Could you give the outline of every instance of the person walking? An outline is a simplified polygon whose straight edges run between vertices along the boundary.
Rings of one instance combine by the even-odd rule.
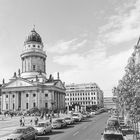
[[[19,123],[20,121],[20,126],[22,126],[22,118],[20,118]]]
[[[22,126],[25,126],[25,119],[23,115],[22,122]]]
[[[34,121],[35,123],[36,126],[38,123],[38,118],[36,116]]]

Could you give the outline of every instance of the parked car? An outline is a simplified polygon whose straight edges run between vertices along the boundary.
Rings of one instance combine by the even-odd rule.
[[[78,113],[73,113],[72,115],[72,119],[73,118],[75,122],[80,122],[82,119],[82,115],[81,115]]]
[[[120,129],[120,125],[118,119],[114,118],[109,118],[107,122],[107,126],[105,127],[110,128],[114,127],[116,129]]]
[[[57,119],[57,121],[61,123],[61,126],[62,128],[67,126],[67,124],[65,120],[61,118]]]
[[[101,140],[125,140],[124,136],[126,135],[123,135],[121,131],[117,130],[112,130],[108,129],[110,130],[105,130],[103,134],[100,135],[102,135]]]
[[[20,127],[13,131],[10,135],[6,137],[6,140],[35,140],[36,138],[36,131],[33,127],[29,126],[27,127]]]
[[[134,134],[134,132],[133,128],[132,128],[128,126],[124,125],[125,126],[121,126],[121,130],[124,135],[133,134]]]
[[[61,118],[57,119],[56,119],[52,121],[52,128],[55,128],[53,129],[57,128],[61,128],[67,126],[67,124],[65,120],[63,119],[59,119]]]
[[[64,119],[68,125],[71,124],[75,123],[74,122],[74,119],[71,117],[65,117]]]
[[[44,135],[49,132],[52,132],[52,127],[50,122],[43,121],[45,122],[40,122],[34,127],[37,131],[37,133],[35,134],[40,135]]]

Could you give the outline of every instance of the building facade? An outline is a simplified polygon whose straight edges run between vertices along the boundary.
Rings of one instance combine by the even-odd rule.
[[[65,97],[66,101],[66,105],[67,107],[72,105],[74,104],[78,104],[85,107],[88,106],[93,105],[97,105],[99,107],[103,107],[103,92],[96,83],[85,83],[83,84],[72,84],[66,85],[66,95]]]
[[[116,105],[114,101],[113,102],[113,97],[104,97],[104,107],[108,109],[112,109],[110,108],[115,109],[116,107]]]
[[[40,109],[42,108],[46,108],[50,110],[63,110],[65,107],[65,86],[62,82],[59,77],[59,72],[57,78],[58,79],[54,79],[51,74],[48,79],[46,76],[46,60],[47,56],[45,51],[43,50],[44,46],[41,38],[39,34],[33,29],[27,37],[25,41],[23,46],[23,50],[20,57],[21,57],[22,68],[18,70],[18,74],[15,72],[13,76],[9,81],[8,83],[5,83],[3,79],[3,84],[1,89],[2,95],[1,106],[2,104],[2,111],[9,110],[28,110],[32,108],[36,107]]]

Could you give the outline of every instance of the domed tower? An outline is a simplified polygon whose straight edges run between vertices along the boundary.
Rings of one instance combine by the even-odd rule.
[[[39,76],[46,78],[46,59],[47,55],[46,54],[44,50],[43,52],[43,48],[44,48],[42,40],[40,36],[35,30],[34,27],[33,29],[27,37],[24,43],[24,47],[21,55],[22,65],[22,70],[21,77],[24,78],[34,80],[34,78],[39,77],[37,76],[41,77]]]

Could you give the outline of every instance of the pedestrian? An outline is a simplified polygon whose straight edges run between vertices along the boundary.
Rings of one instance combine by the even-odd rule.
[[[22,126],[25,126],[25,119],[23,115],[22,122]]]
[[[38,118],[36,116],[34,121],[35,123],[36,126],[38,123]]]
[[[20,118],[19,122],[20,120],[20,126],[22,126],[22,118]]]

